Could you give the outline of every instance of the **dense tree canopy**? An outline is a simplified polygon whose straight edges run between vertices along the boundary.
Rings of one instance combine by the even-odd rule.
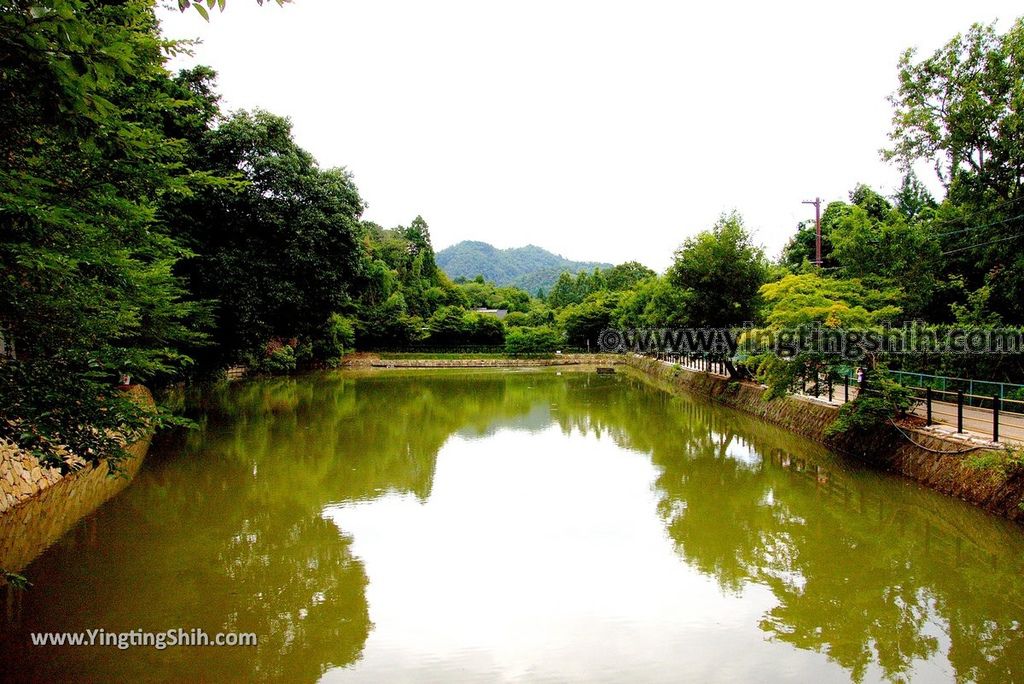
[[[117,373],[130,372],[143,377],[173,372],[188,360],[180,349],[200,343],[203,336],[203,306],[186,301],[184,288],[173,273],[174,263],[187,252],[156,218],[165,197],[190,192],[191,174],[181,166],[182,148],[162,130],[179,104],[168,94],[169,76],[163,67],[164,52],[176,47],[160,38],[149,2],[115,4],[54,0],[50,2],[10,4],[0,12],[0,111],[5,125],[0,133],[0,278],[0,335],[7,360],[0,359],[0,434],[29,442],[46,456],[48,441],[65,442],[84,455],[119,450],[104,428],[138,423],[140,416],[117,395],[103,389]],[[61,377],[67,392],[44,393],[32,384],[45,377]]]
[[[351,307],[351,286],[363,273],[359,217],[364,206],[350,175],[343,169],[320,169],[309,153],[295,145],[288,120],[262,111],[236,113],[203,135],[197,148],[202,151],[204,171],[225,178],[237,178],[243,183],[212,188],[178,208],[177,234],[196,255],[181,265],[197,297],[217,302],[217,340],[220,350],[229,356],[239,351],[251,351],[272,337],[316,340],[334,313],[346,313]]]
[[[762,249],[754,245],[738,213],[721,216],[712,228],[686,241],[676,253],[674,263],[668,273],[669,282],[677,288],[698,292],[700,296],[693,299],[689,309],[689,323],[694,326],[735,326],[754,319],[758,290],[767,277],[767,264]]]
[[[273,372],[336,362],[346,351],[412,345],[502,345],[511,353],[545,353],[565,347],[592,347],[605,327],[738,327],[749,320],[768,328],[811,322],[834,326],[876,325],[885,316],[982,327],[1024,322],[1024,207],[1020,203],[1024,178],[1024,23],[1017,21],[1003,34],[979,24],[922,60],[910,50],[900,61],[889,156],[908,172],[890,197],[862,184],[826,206],[822,217],[823,265],[813,267],[814,224],[802,222],[777,263],[770,263],[735,212],[683,241],[668,272],[659,275],[643,265],[573,262],[535,247],[499,251],[483,243],[462,243],[435,255],[427,220],[417,215],[405,226],[383,227],[361,219],[364,206],[352,173],[323,167],[294,141],[289,120],[262,110],[224,112],[212,70],[199,66],[172,76],[165,61],[184,47],[160,37],[152,1],[11,0],[0,6],[0,279],[0,433],[52,457],[60,441],[97,458],[119,450],[113,433],[139,429],[145,416],[113,388],[123,372],[160,384],[187,372],[206,375],[236,362]],[[943,357],[930,369],[1024,381],[1021,360],[979,361]],[[922,161],[935,166],[946,194],[938,203],[909,169]],[[437,265],[440,259],[468,269],[453,283]],[[179,2],[205,16],[223,1]],[[504,320],[472,309],[506,309]],[[474,270],[481,262],[493,265],[493,273]]]

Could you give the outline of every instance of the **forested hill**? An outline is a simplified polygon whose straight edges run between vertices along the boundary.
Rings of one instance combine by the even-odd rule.
[[[550,290],[562,272],[578,273],[584,271],[591,271],[595,268],[611,268],[611,264],[596,262],[582,262],[570,260],[533,245],[517,248],[499,249],[485,242],[473,241],[463,241],[439,251],[436,255],[436,263],[450,277],[471,279],[481,274],[488,281],[501,285],[514,285],[534,294],[541,288],[546,292]]]

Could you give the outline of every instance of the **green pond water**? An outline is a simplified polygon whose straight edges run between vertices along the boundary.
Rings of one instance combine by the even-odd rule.
[[[22,571],[34,585],[26,593],[7,590],[0,639],[0,679],[18,681],[549,682],[1024,681],[1024,535],[1021,528],[903,480],[850,465],[810,442],[722,407],[667,393],[629,373],[546,371],[390,371],[371,374],[330,373],[236,384],[202,399],[198,429],[175,439],[158,440],[132,485],[76,525]],[[160,630],[176,628],[257,633],[258,647],[144,648],[30,646],[30,632]]]

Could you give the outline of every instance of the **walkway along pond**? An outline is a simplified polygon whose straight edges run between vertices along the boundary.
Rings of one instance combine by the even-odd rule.
[[[900,478],[858,467],[809,440],[720,405],[669,393],[624,367],[614,375],[564,368],[508,370],[394,370],[327,373],[233,384],[202,400],[199,430],[155,444],[132,485],[79,523],[24,569],[34,585],[27,593],[8,592],[0,639],[0,656],[14,681],[76,680],[375,681],[399,679],[649,681],[886,681],[1024,681],[1024,537],[1019,526]],[[255,648],[145,649],[28,647],[29,632],[91,629],[160,631],[177,628],[257,633]]]

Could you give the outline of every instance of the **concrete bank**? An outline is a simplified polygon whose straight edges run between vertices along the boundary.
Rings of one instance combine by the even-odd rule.
[[[964,451],[971,446],[962,440],[915,428],[902,427],[903,433],[895,429],[882,430],[868,439],[829,439],[825,433],[838,414],[839,407],[805,397],[789,397],[768,401],[763,398],[764,389],[756,384],[731,382],[725,378],[679,368],[648,358],[624,355],[619,357],[624,364],[671,386],[740,410],[824,444],[832,449],[868,462],[887,471],[904,476],[943,493],[954,496],[1009,519],[1024,521],[1024,474],[1004,478],[990,471],[977,470],[969,466]]]
[[[45,467],[32,455],[20,450],[13,444],[0,440],[0,569],[17,573],[79,520],[127,486],[141,465],[151,441],[148,436],[128,446],[130,458],[125,462],[123,472],[112,476],[105,462],[95,467],[71,453],[64,457],[70,469],[67,473],[58,468]],[[140,402],[153,404],[153,397],[145,387],[133,386],[131,390]]]

